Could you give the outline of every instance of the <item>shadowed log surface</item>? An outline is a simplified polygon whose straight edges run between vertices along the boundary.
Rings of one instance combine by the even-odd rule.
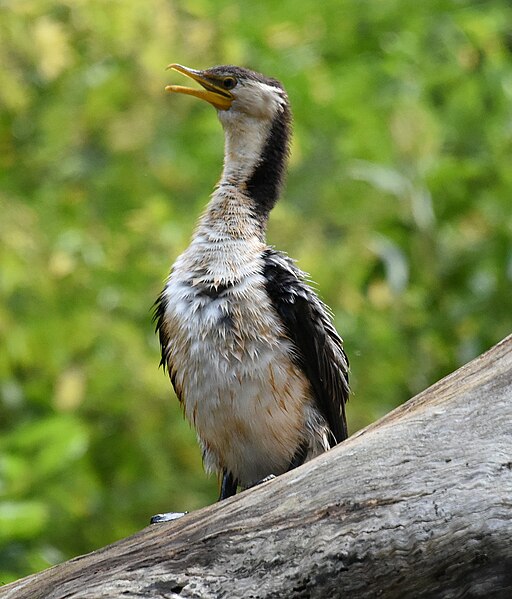
[[[512,597],[512,335],[487,352],[319,458],[275,480],[169,523],[154,525],[112,545],[0,588],[0,599],[173,598],[376,598],[435,598]]]

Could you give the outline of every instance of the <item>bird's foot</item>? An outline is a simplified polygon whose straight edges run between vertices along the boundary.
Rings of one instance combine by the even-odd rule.
[[[152,524],[160,523],[165,522],[169,522],[180,518],[189,512],[168,512],[166,513],[157,514],[151,517],[150,522]]]
[[[249,489],[255,487],[259,485],[270,481],[276,478],[277,477],[273,474],[271,474],[259,480],[254,483],[253,483],[246,488]]]

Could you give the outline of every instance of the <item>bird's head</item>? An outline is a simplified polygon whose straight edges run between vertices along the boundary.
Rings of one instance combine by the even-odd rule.
[[[277,200],[284,177],[289,149],[291,114],[286,92],[280,82],[244,68],[230,65],[213,67],[206,70],[196,70],[172,63],[168,68],[180,72],[201,85],[195,88],[173,85],[166,86],[167,92],[187,94],[205,100],[215,107],[225,132],[225,161],[222,181],[236,185],[253,199],[256,212],[262,215],[262,223]]]
[[[177,71],[197,82],[202,88],[194,88],[177,85],[169,85],[165,88],[167,92],[188,94],[207,101],[218,110],[220,119],[223,123],[239,116],[271,121],[279,114],[288,111],[288,100],[286,92],[280,82],[244,68],[231,65],[219,66],[204,70],[196,70],[177,64],[170,64],[167,68]]]

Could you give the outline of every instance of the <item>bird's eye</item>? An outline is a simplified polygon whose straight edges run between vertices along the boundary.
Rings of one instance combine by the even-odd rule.
[[[234,88],[236,86],[237,82],[236,78],[232,77],[233,76],[228,76],[223,79],[222,84],[224,88],[225,89],[230,90]]]

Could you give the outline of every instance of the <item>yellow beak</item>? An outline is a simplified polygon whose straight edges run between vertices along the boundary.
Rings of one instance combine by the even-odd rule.
[[[171,69],[181,73],[199,83],[205,89],[198,89],[175,85],[169,85],[164,88],[168,93],[181,93],[197,97],[208,102],[219,110],[227,110],[231,107],[234,97],[229,91],[224,89],[216,83],[212,76],[208,76],[205,72],[188,68],[178,64],[170,64],[166,69]]]

